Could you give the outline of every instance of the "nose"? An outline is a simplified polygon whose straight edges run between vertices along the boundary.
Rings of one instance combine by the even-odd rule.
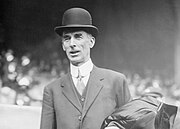
[[[72,37],[70,40],[70,47],[75,47],[76,45],[74,38]]]

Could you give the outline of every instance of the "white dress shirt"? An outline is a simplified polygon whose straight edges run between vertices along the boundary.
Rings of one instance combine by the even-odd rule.
[[[86,86],[89,79],[90,73],[91,72],[93,68],[93,64],[91,59],[90,58],[87,62],[82,65],[78,67],[71,64],[70,65],[70,70],[73,81],[73,82],[75,86],[75,88],[78,80],[77,78],[78,76],[78,68],[80,71],[81,76],[83,76],[82,80],[85,86]]]

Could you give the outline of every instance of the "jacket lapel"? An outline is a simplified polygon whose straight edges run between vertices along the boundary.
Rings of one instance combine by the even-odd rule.
[[[88,83],[88,87],[85,101],[83,110],[82,115],[83,118],[87,112],[95,100],[98,96],[100,92],[103,87],[103,84],[102,86],[101,82],[103,79],[102,75],[101,77],[98,71],[98,68],[95,66],[94,66],[89,79]]]
[[[79,112],[82,112],[82,107],[77,95],[75,89],[73,85],[74,85],[70,74],[69,72],[62,80],[63,80],[61,87],[62,85],[62,91],[64,95],[70,102],[73,106],[79,110]]]

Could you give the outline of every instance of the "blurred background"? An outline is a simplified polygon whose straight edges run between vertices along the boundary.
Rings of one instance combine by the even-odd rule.
[[[64,11],[71,7],[81,7],[87,9],[92,15],[94,25],[99,28],[99,35],[96,40],[96,44],[91,53],[93,62],[98,66],[115,70],[124,73],[127,77],[132,96],[135,98],[146,92],[153,90],[162,93],[166,102],[179,106],[180,102],[180,35],[179,30],[180,2],[176,0],[91,0],[42,0],[2,0],[0,6],[0,92],[0,104],[7,104],[33,106],[41,106],[43,87],[53,80],[60,77],[67,72],[69,63],[64,52],[62,51],[60,39],[54,31],[54,27],[61,24],[61,19]]]

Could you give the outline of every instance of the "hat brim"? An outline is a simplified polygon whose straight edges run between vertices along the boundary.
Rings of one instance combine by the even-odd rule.
[[[66,31],[70,31],[83,30],[91,34],[95,37],[97,37],[98,33],[98,28],[92,25],[70,25],[66,26],[58,26],[54,28],[55,32],[59,35],[62,36],[63,32]]]

